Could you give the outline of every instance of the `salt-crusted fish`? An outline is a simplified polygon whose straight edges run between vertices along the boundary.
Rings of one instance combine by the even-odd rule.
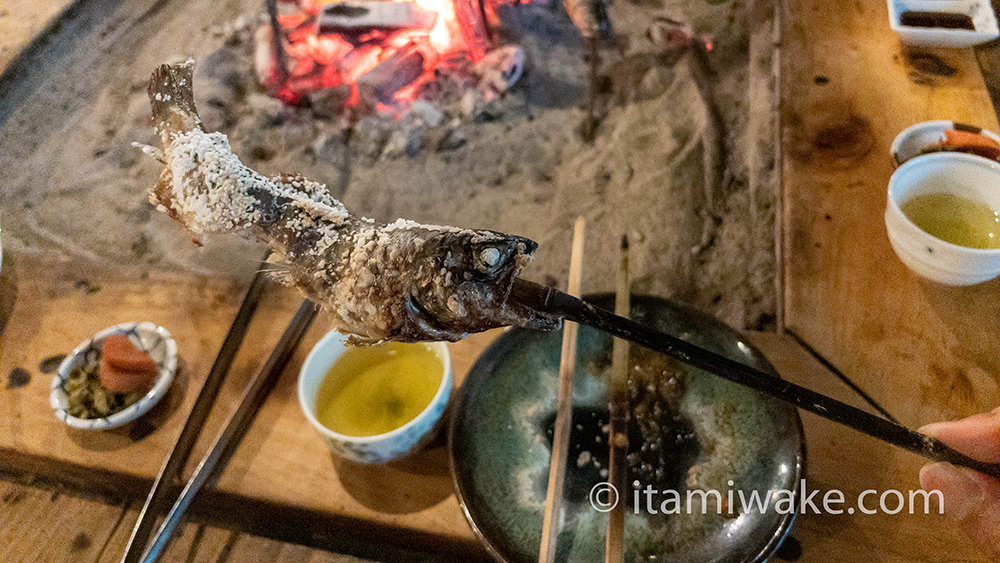
[[[150,194],[150,201],[195,233],[236,233],[264,241],[283,258],[283,268],[276,275],[283,282],[297,287],[331,313],[337,330],[355,335],[357,342],[455,340],[472,333],[508,324],[549,330],[558,326],[559,320],[507,301],[514,278],[529,263],[537,244],[525,238],[488,231],[424,225],[401,219],[388,225],[353,216],[323,186],[294,174],[268,178],[243,165],[222,133],[205,131],[195,108],[192,91],[193,61],[181,64],[160,66],[153,74],[148,89],[155,126],[164,150],[146,146],[142,149],[166,165]]]

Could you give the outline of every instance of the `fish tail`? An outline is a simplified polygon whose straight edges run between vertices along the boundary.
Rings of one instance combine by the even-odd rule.
[[[154,125],[165,145],[178,134],[204,128],[196,110],[193,94],[193,77],[194,61],[190,59],[183,63],[175,64],[163,64],[155,69],[148,84],[147,90],[151,105]]]

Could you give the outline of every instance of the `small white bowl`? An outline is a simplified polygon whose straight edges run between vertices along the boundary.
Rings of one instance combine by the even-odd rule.
[[[947,120],[934,120],[917,123],[906,128],[895,137],[890,149],[895,165],[898,166],[915,157],[936,152],[941,152],[941,144],[946,141],[945,130],[958,130],[981,134],[1000,143],[1000,137],[994,132],[970,125]]]
[[[1000,163],[976,156],[962,153],[934,153],[907,161],[894,172],[889,183],[885,222],[892,247],[901,260],[914,272],[924,277],[946,285],[971,285],[987,281],[1000,275],[1000,249],[975,249],[952,244],[931,235],[918,227],[899,209],[902,203],[918,195],[933,193],[950,193],[985,203],[993,209],[1000,209]]]
[[[318,390],[329,369],[337,361],[347,348],[345,335],[331,331],[318,342],[307,357],[300,371],[298,390],[300,405],[307,418],[337,455],[360,463],[377,464],[404,457],[419,450],[432,440],[439,428],[452,391],[452,375],[449,351],[444,342],[429,343],[438,353],[443,365],[441,381],[436,393],[427,407],[414,418],[402,426],[389,432],[371,436],[350,436],[334,432],[319,422],[316,415]]]
[[[1000,36],[1000,30],[989,0],[887,0],[891,29],[896,32],[903,43],[915,46],[960,48],[973,46],[993,40]],[[903,13],[912,11],[946,13],[967,15],[973,22],[974,30],[911,26],[903,25],[901,18]]]
[[[149,322],[126,322],[107,328],[95,334],[80,344],[61,363],[52,382],[50,393],[50,403],[57,417],[71,427],[86,430],[103,430],[118,427],[133,421],[147,412],[164,397],[173,381],[177,365],[177,344],[166,329]],[[87,351],[100,345],[105,338],[114,334],[126,334],[134,345],[145,351],[158,366],[158,377],[152,388],[136,402],[122,410],[103,418],[85,419],[72,416],[68,413],[68,397],[62,388],[62,383],[76,366],[85,361],[85,355]]]

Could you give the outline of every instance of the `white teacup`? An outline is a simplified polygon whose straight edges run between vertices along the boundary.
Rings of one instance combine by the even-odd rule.
[[[929,154],[908,160],[897,169],[890,179],[885,217],[886,226],[893,249],[904,264],[921,276],[946,285],[971,285],[990,280],[1000,275],[1000,249],[980,249],[961,246],[944,241],[924,231],[911,221],[899,206],[914,197],[932,193],[948,193],[981,202],[995,210],[1000,209],[1000,163],[969,154],[949,152]]]
[[[351,436],[336,432],[323,425],[317,418],[317,400],[320,387],[328,371],[347,349],[346,336],[332,330],[318,342],[307,357],[300,371],[298,386],[300,406],[308,419],[337,455],[361,463],[382,463],[403,457],[420,449],[432,440],[438,430],[452,390],[452,377],[449,352],[445,342],[431,343],[442,362],[442,371],[439,386],[428,406],[415,417],[402,426],[386,433],[369,436]]]

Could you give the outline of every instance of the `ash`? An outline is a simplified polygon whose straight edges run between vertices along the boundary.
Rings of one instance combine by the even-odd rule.
[[[599,126],[593,144],[580,138],[588,80],[582,40],[559,3],[504,6],[500,43],[520,45],[526,56],[525,76],[504,95],[489,96],[460,77],[440,76],[411,103],[380,114],[339,111],[338,91],[312,98],[310,107],[290,108],[260,92],[255,80],[252,33],[258,1],[238,0],[223,5],[205,0],[160,10],[156,0],[141,1],[86,8],[52,34],[15,76],[0,80],[0,195],[5,251],[86,260],[136,277],[155,268],[204,274],[247,277],[261,249],[230,236],[208,237],[200,248],[168,218],[152,211],[144,193],[155,181],[158,167],[130,146],[133,141],[155,145],[144,86],[154,65],[191,56],[198,61],[194,94],[207,129],[225,132],[245,163],[267,175],[293,171],[325,184],[355,214],[390,223],[398,217],[429,223],[489,229],[524,235],[541,243],[536,260],[524,275],[539,281],[566,279],[572,222],[578,214],[588,218],[584,292],[605,291],[613,285],[619,235],[630,236],[634,290],[688,301],[738,327],[763,328],[773,320],[775,308],[774,209],[776,186],[773,153],[771,50],[773,24],[766,14],[751,20],[747,6],[737,2],[662,2],[654,0],[616,0],[610,11],[617,36],[601,48]],[[648,24],[657,16],[670,17],[714,38],[714,49],[700,59],[690,48],[664,52],[647,39]]]

